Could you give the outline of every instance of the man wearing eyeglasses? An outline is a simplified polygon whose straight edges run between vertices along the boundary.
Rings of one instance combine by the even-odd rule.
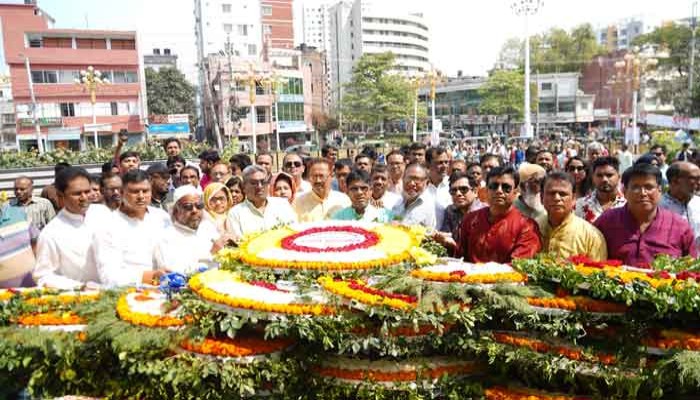
[[[466,261],[476,263],[492,262],[509,263],[516,258],[530,258],[539,252],[542,246],[538,227],[535,221],[522,215],[512,204],[518,195],[519,176],[512,166],[494,167],[487,175],[488,207],[467,214],[463,220],[461,228],[461,238],[455,253],[457,257],[463,257]]]
[[[245,194],[245,200],[231,209],[228,216],[228,223],[236,240],[240,240],[245,235],[250,233],[269,229],[277,225],[297,222],[296,214],[286,198],[268,197],[270,180],[265,169],[257,165],[252,165],[245,168],[242,173],[243,177],[243,190]]]
[[[519,178],[519,195],[513,204],[523,215],[529,218],[536,219],[546,214],[540,195],[542,182],[548,172],[543,167],[537,164],[523,163],[518,170]]]
[[[608,210],[596,220],[595,225],[605,237],[610,258],[620,260],[626,265],[647,267],[658,254],[665,254],[675,258],[686,256],[696,257],[697,253],[692,229],[682,217],[658,206],[661,199],[662,187],[661,171],[656,166],[641,163],[633,166],[624,173],[622,178],[627,204],[623,207]]]
[[[660,206],[665,209],[669,210],[680,216],[689,223],[694,232],[696,244],[700,244],[700,198],[697,194],[700,192],[700,168],[694,164],[689,162],[679,161],[670,165],[667,171],[667,177],[669,184],[669,189],[667,193],[663,194]]]
[[[155,253],[155,263],[157,268],[187,274],[196,271],[200,263],[212,260],[212,254],[221,249],[230,238],[226,237],[216,238],[216,241],[204,236],[198,229],[202,220],[204,206],[201,190],[191,185],[184,185],[174,191],[174,203],[172,209],[172,225],[163,231]]]
[[[121,195],[122,201],[119,209],[113,212],[109,221],[95,234],[94,249],[97,270],[101,285],[108,287],[131,286],[142,284],[156,284],[159,277],[168,271],[161,269],[155,269],[154,261],[155,249],[165,228],[171,225],[170,217],[165,211],[150,206],[151,200],[151,187],[147,173],[139,169],[134,169],[124,175]]]
[[[427,190],[428,176],[428,172],[424,166],[420,162],[415,162],[408,165],[405,170],[403,180],[403,200],[396,205],[392,210],[392,212],[398,220],[407,225],[420,225],[429,229],[436,229],[437,225],[436,216],[436,207],[434,199]]]
[[[297,195],[311,191],[311,184],[307,181],[303,179],[305,168],[302,157],[296,153],[287,153],[283,159],[282,170],[292,176],[294,180],[294,184]]]

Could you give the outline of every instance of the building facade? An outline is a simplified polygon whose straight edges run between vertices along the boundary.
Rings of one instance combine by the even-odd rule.
[[[171,48],[153,48],[151,54],[147,54],[143,56],[143,62],[144,68],[150,68],[158,72],[161,68],[171,68],[178,69],[178,56],[172,52]]]
[[[4,58],[9,69],[13,99],[17,120],[17,146],[23,149],[37,146],[36,129],[37,124],[47,148],[66,147],[76,149],[82,149],[89,145],[112,146],[119,130],[126,129],[137,141],[144,129],[145,102],[142,96],[142,80],[135,32],[86,30],[50,29],[51,18],[35,5],[13,4],[1,4],[0,11],[2,26]],[[89,65],[100,71],[110,84],[97,87],[96,102],[92,105],[90,93],[75,81]],[[33,88],[35,103],[31,100]]]
[[[261,0],[195,0],[195,39],[201,43],[201,53],[205,56],[218,53],[222,51],[231,53],[236,57],[255,59],[259,58],[262,50],[263,38],[261,15]]]
[[[293,0],[261,0],[261,19],[263,31],[263,37],[267,43],[270,43],[271,47],[277,49],[294,49],[294,25]]]
[[[600,45],[605,46],[608,52],[631,49],[635,38],[645,33],[647,28],[643,20],[636,18],[628,18],[616,22],[612,24],[599,27],[596,31],[597,40]]]
[[[16,120],[13,101],[12,98],[12,91],[10,79],[9,75],[0,75],[0,149],[7,149],[16,148],[17,139],[16,138]]]
[[[373,54],[392,52],[396,57],[395,72],[411,76],[425,73],[431,69],[430,54],[430,32],[422,14],[399,11],[379,2],[371,2],[360,0],[341,1],[332,6],[329,11],[330,51],[328,51],[330,74],[331,97],[336,107],[342,97],[343,85],[351,81],[353,65],[365,54]]]

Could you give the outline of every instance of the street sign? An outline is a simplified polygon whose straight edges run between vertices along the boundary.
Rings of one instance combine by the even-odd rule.
[[[189,121],[189,115],[187,114],[169,114],[167,117],[167,123],[170,124],[175,124],[188,123]]]
[[[154,124],[149,126],[149,134],[154,135],[161,135],[184,134],[190,134],[190,128],[188,123],[174,123],[172,124]]]
[[[304,121],[279,121],[279,127],[278,131],[281,133],[304,132],[306,131],[306,125]]]
[[[38,119],[39,125],[43,127],[54,126],[62,126],[62,117],[42,117]],[[20,118],[18,120],[20,127],[34,127],[34,120],[31,118]]]
[[[100,124],[85,124],[84,127],[84,131],[86,132],[101,131],[112,131],[112,124],[106,123],[102,123]]]

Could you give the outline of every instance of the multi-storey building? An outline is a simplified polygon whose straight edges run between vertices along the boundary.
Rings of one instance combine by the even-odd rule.
[[[144,68],[151,68],[157,71],[163,68],[178,68],[178,56],[172,52],[171,48],[153,48],[151,54],[147,54],[143,56],[143,60]]]
[[[627,18],[612,24],[600,27],[596,31],[596,35],[598,43],[604,46],[610,52],[629,49],[633,46],[633,42],[635,38],[645,33],[645,23],[641,19],[633,18]]]
[[[261,0],[261,16],[263,32],[263,37],[266,42],[270,43],[271,47],[277,49],[290,49],[294,48],[293,0]]]
[[[140,63],[135,32],[62,29],[50,29],[52,19],[35,4],[1,4],[0,16],[3,39],[2,51],[10,73],[12,93],[17,119],[17,140],[19,147],[24,149],[37,146],[36,125],[39,125],[41,136],[47,148],[66,147],[77,149],[95,144],[101,147],[111,145],[120,130],[125,129],[137,139],[144,130],[145,100],[142,95],[145,91],[140,71]],[[96,101],[93,106],[89,91],[75,81],[80,78],[80,70],[86,70],[89,65],[100,71],[110,84],[97,87]],[[33,88],[34,102],[31,93]]]
[[[0,149],[12,148],[16,148],[16,122],[10,79],[9,75],[0,75]]]
[[[342,96],[342,86],[350,81],[353,67],[363,54],[373,54],[391,52],[396,56],[395,72],[410,75],[425,73],[431,69],[429,29],[421,13],[399,12],[396,8],[390,8],[377,2],[369,2],[365,0],[356,0],[352,1],[341,1],[331,7],[329,11],[330,39],[330,49],[328,53],[330,68],[331,91],[334,105],[338,105]]]

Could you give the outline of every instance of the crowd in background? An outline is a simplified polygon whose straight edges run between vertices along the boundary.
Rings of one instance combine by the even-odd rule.
[[[614,152],[595,140],[584,146],[574,140],[505,143],[495,140],[483,146],[465,141],[446,147],[415,143],[380,154],[373,148],[365,148],[351,158],[338,158],[339,149],[331,145],[324,146],[318,159],[299,153],[286,153],[276,171],[273,154],[237,154],[224,161],[214,149],[201,153],[196,166],[183,159],[179,140],[170,138],[163,143],[168,159],[142,168],[138,152],[116,150],[114,160],[105,164],[99,177],[81,168],[64,164],[56,165],[54,183],[44,188],[40,196],[35,196],[31,177],[16,177],[13,200],[3,205],[0,220],[0,287],[41,286],[63,289],[97,286],[113,287],[156,283],[165,272],[191,272],[225,246],[236,246],[245,235],[284,224],[329,220],[352,220],[425,226],[430,236],[447,248],[453,256],[472,262],[510,262],[515,258],[526,258],[544,252],[560,257],[584,255],[596,260],[617,259],[628,265],[647,267],[656,255],[695,256],[700,239],[700,171],[697,154],[685,144],[672,161],[663,146],[653,145],[646,154],[635,155],[624,145]]]

